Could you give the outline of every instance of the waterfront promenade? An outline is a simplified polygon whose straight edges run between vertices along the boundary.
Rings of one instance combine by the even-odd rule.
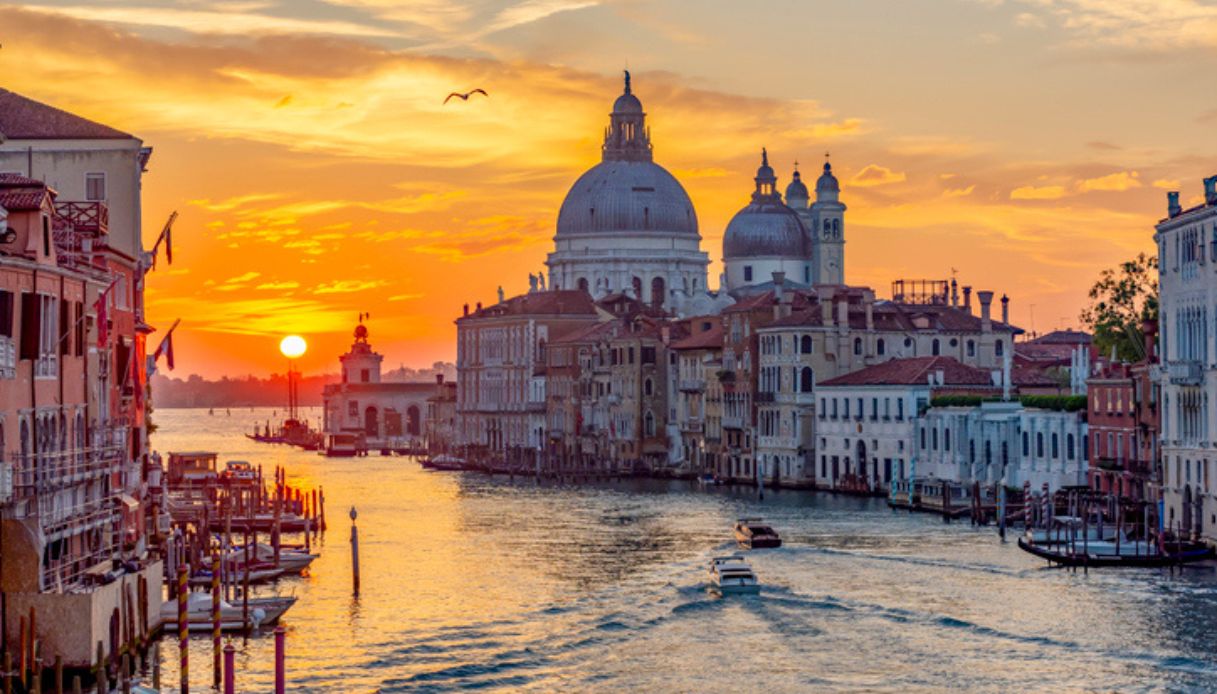
[[[1217,606],[1217,577],[1211,568],[1186,569],[1181,575],[1155,571],[1073,573],[1050,569],[985,529],[887,509],[885,501],[789,490],[767,491],[763,503],[749,487],[702,490],[688,482],[637,480],[570,486],[466,473],[431,473],[402,456],[335,460],[287,447],[257,445],[240,435],[249,421],[266,419],[263,411],[208,417],[206,411],[157,410],[157,449],[212,449],[227,457],[287,467],[289,485],[325,487],[332,523],[310,577],[279,583],[301,599],[287,616],[289,691],[446,691],[463,687],[534,691],[740,691],[802,691],[827,688],[889,690],[964,688],[994,691],[1020,687],[1063,690],[1207,689],[1217,685],[1217,642],[1203,618]],[[758,598],[720,600],[704,592],[704,561],[731,548],[730,523],[737,515],[762,515],[781,530],[788,546],[751,555],[765,589]],[[269,691],[274,640],[264,635],[238,644],[238,684],[241,691]],[[363,593],[351,598],[347,510],[353,502],[359,509]],[[201,692],[209,683],[210,643],[205,636],[191,639],[192,679]],[[164,641],[164,682],[177,682],[171,639]]]

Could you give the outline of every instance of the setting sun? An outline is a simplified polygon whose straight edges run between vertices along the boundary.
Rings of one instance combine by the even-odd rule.
[[[282,354],[290,359],[295,359],[300,357],[306,352],[307,344],[303,337],[296,335],[290,335],[283,338],[280,343],[279,348]]]

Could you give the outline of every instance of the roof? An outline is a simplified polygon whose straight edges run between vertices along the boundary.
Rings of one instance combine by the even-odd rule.
[[[876,301],[872,308],[872,318],[875,331],[891,332],[977,333],[982,331],[982,318],[963,308],[944,305],[910,304],[887,301]],[[767,327],[802,327],[823,325],[823,316],[817,299],[815,304],[771,323]],[[861,300],[861,294],[854,294],[849,301],[848,319],[851,328],[862,330],[867,328],[864,304]],[[1022,329],[996,320],[991,320],[992,331],[999,333],[1006,332],[1021,333]],[[834,307],[833,322],[838,317]]]
[[[991,372],[966,365],[951,357],[937,357],[918,357],[892,360],[872,366],[822,382],[819,386],[915,385],[929,385],[930,374],[941,371],[943,376],[942,382],[933,385],[957,386],[961,385],[976,386],[993,386]]]
[[[13,173],[0,173],[0,207],[8,211],[31,211],[41,209],[49,196],[53,197],[54,193],[44,182]]]
[[[1088,345],[1092,344],[1092,336],[1088,333],[1076,330],[1068,329],[1054,331],[1028,341],[1027,344],[1047,345],[1051,344]]]
[[[587,292],[580,290],[549,290],[532,292],[509,298],[502,302],[472,312],[456,320],[460,321],[471,319],[489,318],[513,315],[519,316],[530,315],[561,315],[593,317],[598,315],[595,303]]]
[[[704,330],[672,343],[671,348],[677,350],[712,349],[722,347],[724,333],[721,321],[714,320],[712,325],[708,330]]]
[[[135,139],[131,135],[4,89],[0,88],[0,134],[9,139]]]

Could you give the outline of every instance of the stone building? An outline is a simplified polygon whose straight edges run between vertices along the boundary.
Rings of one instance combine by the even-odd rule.
[[[457,319],[457,445],[473,456],[507,460],[515,464],[535,464],[535,458],[545,448],[547,403],[545,370],[547,345],[571,332],[601,321],[606,317],[584,290],[538,290],[500,301],[484,308],[480,305]]]
[[[449,452],[448,448],[455,439],[456,429],[456,383],[452,381],[445,381],[443,374],[437,374],[434,394],[427,398],[427,408],[423,420],[424,432],[428,453],[435,455]]]
[[[1165,525],[1183,534],[1217,540],[1217,473],[1212,443],[1217,429],[1214,419],[1217,406],[1217,340],[1213,326],[1217,324],[1217,275],[1211,269],[1217,265],[1217,234],[1212,231],[1217,222],[1217,175],[1204,179],[1204,199],[1186,210],[1179,203],[1179,192],[1168,193],[1168,215],[1157,224],[1155,238],[1158,248],[1160,349],[1162,492]]]
[[[1153,377],[1152,360],[1133,365],[1121,363],[1107,366],[1087,381],[1088,429],[1090,437],[1089,485],[1095,490],[1133,500],[1154,500],[1159,443],[1158,408],[1158,385]],[[1152,329],[1146,332],[1152,354]]]
[[[722,319],[718,316],[700,316],[684,321],[690,334],[672,343],[671,350],[676,357],[675,379],[677,396],[672,413],[681,441],[678,455],[684,466],[694,474],[722,476],[725,472],[719,468],[722,440],[722,385],[721,381],[723,338]]]
[[[152,331],[143,314],[143,278],[152,261],[141,245],[139,184],[150,151],[135,137],[0,89],[0,209],[0,539],[4,554],[0,577],[7,619],[5,637],[11,645],[19,639],[17,615],[36,609],[43,658],[61,657],[68,667],[92,667],[100,643],[106,655],[125,645],[111,636],[113,619],[145,632],[155,628],[160,604],[161,561],[149,552],[149,538],[157,532],[144,497],[150,462],[147,453],[145,336]],[[149,616],[141,623],[119,616],[128,594],[140,586],[152,586],[138,612]]]
[[[425,445],[424,436],[427,426],[428,399],[435,394],[435,386],[429,383],[385,382],[380,375],[383,356],[371,349],[368,327],[361,322],[354,329],[354,340],[348,352],[339,357],[341,365],[341,381],[323,388],[323,432],[327,435],[350,433],[360,435],[365,450],[420,449]]]
[[[919,414],[928,408],[934,396],[961,393],[995,396],[999,394],[999,373],[968,366],[951,357],[924,356],[890,360],[823,381],[817,387],[818,406],[816,416],[817,457],[813,472],[817,489],[840,489],[861,493],[887,493],[892,482],[905,480],[914,474],[915,438]],[[924,478],[932,473],[921,467],[915,474]],[[951,445],[949,439],[942,442],[948,452]],[[934,433],[934,447],[940,445]]]
[[[598,299],[613,293],[626,293],[647,303],[659,306],[671,305],[674,295],[683,298],[706,292],[707,254],[701,250],[697,216],[684,187],[665,169],[653,161],[650,134],[642,104],[632,90],[628,71],[623,94],[616,99],[604,137],[601,162],[583,174],[571,187],[559,211],[553,249],[547,260],[550,289],[583,290]]]

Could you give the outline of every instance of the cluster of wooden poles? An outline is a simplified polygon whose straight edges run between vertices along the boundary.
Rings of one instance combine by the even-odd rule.
[[[261,466],[255,480],[222,482],[209,488],[202,522],[182,526],[167,544],[169,597],[178,604],[177,625],[179,634],[180,692],[189,693],[189,673],[188,650],[189,618],[187,602],[190,591],[189,577],[206,566],[211,572],[213,671],[213,685],[228,694],[235,691],[235,649],[231,643],[221,646],[221,602],[235,600],[239,581],[244,625],[250,626],[250,576],[259,534],[259,514],[274,513],[269,532],[275,565],[279,565],[284,514],[292,514],[303,522],[288,526],[293,530],[303,530],[305,551],[311,551],[314,536],[326,528],[323,489],[304,491],[287,485],[285,469],[277,466],[274,471],[274,492],[264,486]],[[285,692],[285,629],[280,626],[275,629],[275,693]],[[237,570],[237,562],[226,558],[233,547],[234,525],[243,538],[242,570]]]
[[[211,587],[212,607],[213,685],[217,689],[222,688],[223,694],[236,694],[235,648],[230,638],[226,644],[222,644],[221,630],[221,599],[219,573],[220,558],[217,550],[213,555],[213,579]],[[183,565],[178,569],[177,582],[177,602],[178,608],[177,621],[179,646],[180,694],[189,694],[189,616],[187,607],[188,585],[187,567]],[[284,694],[286,690],[286,629],[280,625],[275,628],[274,694]],[[248,621],[248,606],[246,602],[246,618]]]

